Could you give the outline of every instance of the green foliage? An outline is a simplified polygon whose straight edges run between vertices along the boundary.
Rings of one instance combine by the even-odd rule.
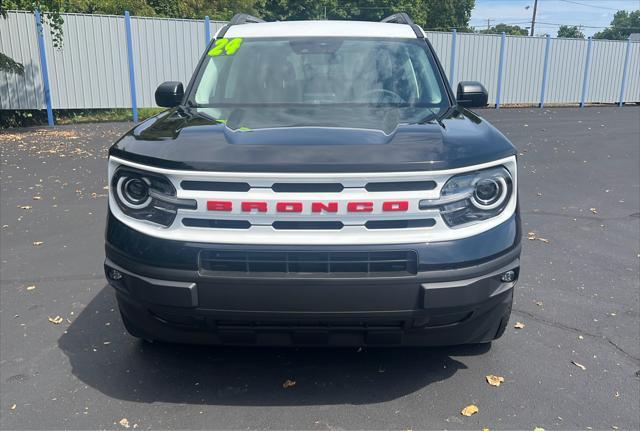
[[[56,125],[57,124],[71,124],[91,122],[119,122],[132,120],[132,113],[130,109],[87,109],[83,110],[53,110]],[[0,129],[15,127],[37,126],[47,124],[47,116],[46,111],[40,110],[0,110]],[[165,110],[165,108],[139,108],[138,113],[140,120],[144,120]]]
[[[24,75],[24,66],[21,64],[16,62],[12,59],[4,54],[0,52],[0,71],[11,73],[19,75]]]
[[[6,18],[6,11],[12,9],[34,11],[39,9],[43,23],[49,25],[52,38],[53,46],[58,48],[62,46],[63,36],[63,20],[60,15],[61,11],[61,2],[53,0],[0,0],[0,17]]]
[[[585,36],[584,35],[577,26],[573,26],[561,25],[557,33],[557,37],[562,38],[584,38]]]
[[[7,10],[15,9],[32,11],[39,10],[41,13],[41,18],[44,24],[48,24],[51,32],[53,46],[61,49],[63,40],[63,20],[60,14],[60,2],[53,0],[0,0],[0,19],[6,19],[7,15]],[[23,65],[4,54],[0,52],[0,71],[22,75],[24,70]]]
[[[481,30],[480,33],[489,34],[500,34],[503,32],[508,35],[515,35],[528,36],[528,30],[519,26],[515,25],[509,25],[501,23],[494,26],[489,28],[490,29]]]
[[[262,0],[221,0],[215,1],[203,0],[75,0],[66,0],[64,7],[64,12],[71,12],[97,14],[107,14],[122,15],[127,9],[133,16],[151,16],[202,19],[205,15],[215,20],[228,20],[236,13],[244,12],[254,14],[258,13],[258,6],[262,4]]]
[[[595,34],[593,38],[598,39],[621,40],[626,40],[631,33],[640,33],[640,10],[629,12],[622,10],[615,13],[613,20],[611,22],[609,27]]]
[[[324,19],[326,13],[326,19],[342,19],[376,21],[397,12],[407,12],[417,24],[428,30],[448,30],[452,28],[467,29],[471,12],[476,0],[398,0],[393,2],[386,0],[266,0],[260,10],[260,15],[267,20],[307,20]]]

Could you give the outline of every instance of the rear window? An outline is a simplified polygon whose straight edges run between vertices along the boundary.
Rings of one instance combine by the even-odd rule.
[[[200,112],[225,122],[229,128],[245,130],[282,127],[342,127],[375,129],[390,132],[399,124],[415,124],[431,119],[449,106],[440,74],[424,41],[417,39],[377,39],[341,38],[254,39],[233,39],[221,42],[209,52],[198,73],[190,99]]]

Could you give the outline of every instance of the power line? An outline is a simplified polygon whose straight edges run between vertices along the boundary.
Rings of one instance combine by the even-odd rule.
[[[595,8],[608,10],[612,10],[617,11],[618,9],[601,6],[593,5],[579,2],[571,0],[558,0],[560,1],[573,4],[589,7]]]

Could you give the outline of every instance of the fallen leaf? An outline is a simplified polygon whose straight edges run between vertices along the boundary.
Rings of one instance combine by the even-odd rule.
[[[33,196],[33,200],[40,200],[43,198],[40,196]]]
[[[504,377],[493,375],[487,375],[486,378],[487,383],[493,386],[499,387],[504,381]]]
[[[29,285],[31,286],[27,286],[26,289],[28,291],[30,291],[36,289],[36,286],[34,285]]]
[[[545,431],[545,429],[541,427],[537,427],[537,425],[534,429],[534,431]]]
[[[130,426],[129,422],[127,418],[122,418],[119,422],[119,424],[125,428],[129,428]]]
[[[19,205],[18,208],[26,210],[32,209],[32,206],[30,205]]]
[[[467,406],[461,411],[461,415],[468,417],[469,417],[479,412],[479,410],[477,406],[473,404]]]
[[[10,407],[10,410],[14,410],[18,407],[17,406],[16,404],[12,404]]]
[[[523,329],[525,326],[525,324],[521,322],[516,322],[514,326],[514,328],[519,329]]]
[[[537,306],[541,307],[543,306],[543,302],[541,301],[535,301],[535,303]]]
[[[537,236],[537,233],[532,231],[527,233],[528,237],[527,239],[533,241],[538,240],[544,243],[548,243],[550,242],[548,239]]]
[[[50,322],[57,325],[58,324],[62,323],[65,320],[60,316],[58,315],[54,317],[48,317],[49,322]]]
[[[573,364],[579,368],[583,370],[586,370],[586,367],[583,365],[574,361],[571,361],[572,363]]]
[[[34,241],[33,244],[33,246],[39,246],[43,244],[43,241]]]
[[[594,214],[598,214],[598,212],[596,208],[590,208],[590,211]]]
[[[291,380],[289,379],[288,379],[283,382],[282,387],[285,389],[292,387],[296,385],[296,381]]]

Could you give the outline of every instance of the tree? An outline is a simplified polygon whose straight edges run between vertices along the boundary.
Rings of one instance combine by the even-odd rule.
[[[597,39],[626,40],[631,33],[640,33],[640,10],[629,12],[622,10],[616,12],[612,21],[611,22],[609,27],[595,34],[593,38]]]
[[[490,29],[481,30],[480,33],[487,34],[500,34],[503,32],[508,35],[517,35],[528,36],[528,30],[519,26],[515,25],[509,25],[501,23],[489,28]]]
[[[262,0],[221,0],[215,1],[203,0],[85,0],[66,0],[64,8],[65,12],[97,14],[108,14],[121,15],[128,10],[132,15],[143,16],[152,16],[201,19],[204,15],[216,20],[228,20],[236,13],[240,12],[254,14],[258,13],[257,4],[262,4]]]
[[[394,1],[382,0],[265,0],[260,8],[260,15],[267,20],[316,19],[324,19],[325,15],[329,19],[341,19],[378,21],[387,16],[399,12],[407,12],[415,22],[426,30],[450,30],[451,28],[468,29],[468,24],[471,12],[475,4],[475,0],[400,0]]]
[[[584,35],[577,26],[561,25],[557,33],[557,37],[562,38],[580,38],[584,39]]]

